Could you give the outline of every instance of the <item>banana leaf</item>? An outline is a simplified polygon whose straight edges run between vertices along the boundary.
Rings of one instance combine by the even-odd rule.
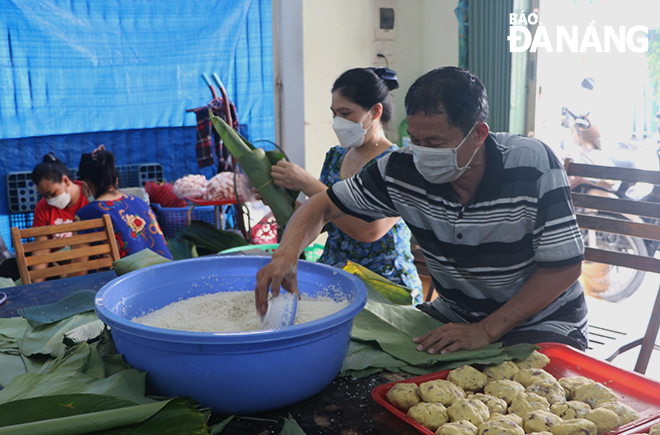
[[[63,343],[64,335],[68,332],[77,327],[97,320],[98,318],[93,311],[81,313],[54,323],[44,325],[27,331],[20,344],[21,353],[26,356],[36,355],[34,354],[50,355],[54,357],[62,356],[65,352],[67,347]]]
[[[197,251],[196,246],[191,240],[186,239],[182,237],[175,237],[167,240],[169,250],[174,260],[180,260],[185,259],[196,258],[199,256]]]
[[[236,160],[264,200],[271,209],[280,229],[284,228],[294,211],[295,202],[299,192],[294,192],[275,184],[271,176],[271,167],[284,157],[282,153],[272,152],[266,152],[262,149],[255,147],[232,128],[221,118],[211,115],[213,126],[222,139],[226,148]]]
[[[411,305],[412,301],[411,290],[396,284],[366,268],[358,264],[348,261],[343,270],[348,272],[358,277],[364,283],[368,290],[370,289],[374,290],[394,304],[401,305]],[[369,300],[373,300],[372,296]]]
[[[284,424],[282,429],[279,435],[307,435],[298,424],[294,418],[290,415],[284,419]]]
[[[201,221],[192,221],[190,226],[182,234],[183,237],[193,242],[197,247],[197,249],[203,248],[208,250],[214,254],[227,249],[248,245],[248,242],[241,236],[232,232],[218,229],[208,223]]]
[[[162,256],[147,248],[133,254],[124,257],[119,260],[113,262],[112,265],[118,276],[120,276],[136,270],[154,265],[170,262],[168,258]]]
[[[51,304],[28,307],[20,309],[17,312],[20,316],[28,320],[32,327],[36,328],[42,325],[54,323],[80,313],[94,310],[94,300],[97,292],[93,290],[80,290],[65,297],[56,302]]]
[[[0,405],[0,435],[35,433],[43,435],[105,434],[141,435],[156,434],[209,434],[204,416],[184,400],[176,398],[160,402],[138,405],[128,401],[109,396],[77,394],[52,396],[23,400]]]

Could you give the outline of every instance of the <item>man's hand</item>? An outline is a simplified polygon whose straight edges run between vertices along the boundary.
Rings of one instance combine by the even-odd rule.
[[[477,349],[488,344],[492,341],[488,335],[484,326],[480,323],[471,324],[469,323],[449,323],[430,331],[422,336],[414,338],[412,342],[420,343],[416,350],[422,351],[427,350],[429,354],[436,354],[439,350],[442,354],[452,352],[460,349],[471,350]]]
[[[275,253],[272,258],[270,263],[261,269],[257,274],[257,282],[255,290],[255,301],[256,309],[259,315],[263,315],[267,311],[268,305],[268,292],[269,286],[273,296],[277,296],[282,288],[292,293],[296,294],[300,297],[297,285],[297,257],[293,255],[293,260],[287,259],[287,255],[278,255]]]

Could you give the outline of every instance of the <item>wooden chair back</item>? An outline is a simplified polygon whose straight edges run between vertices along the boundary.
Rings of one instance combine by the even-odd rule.
[[[616,197],[572,192],[571,196],[576,210],[577,222],[580,230],[600,232],[652,240],[660,240],[660,225],[644,222],[642,218],[651,218],[660,219],[660,204]],[[647,183],[660,186],[660,172],[629,168],[579,164],[567,159],[564,164],[567,175],[591,179],[619,181],[633,183]],[[585,239],[585,261],[630,268],[650,272],[660,273],[660,260],[649,256],[643,256],[625,252],[616,252],[589,244],[589,235]],[[611,361],[619,354],[641,345],[640,352],[634,370],[642,374],[646,371],[660,326],[660,289],[659,289],[646,331],[642,338],[622,346],[606,360]]]
[[[102,218],[63,224],[22,229],[11,227],[11,234],[21,278],[23,284],[29,284],[35,279],[46,278],[111,267],[113,262],[120,259],[118,248],[110,215],[104,215]],[[51,238],[53,235],[72,232],[72,237]],[[47,235],[47,240],[35,240],[23,243],[23,239],[32,239]],[[45,268],[31,270],[31,266],[53,264]],[[38,255],[29,255],[34,252],[48,250],[48,254]],[[77,233],[84,230],[98,230],[81,234]],[[85,257],[87,261],[74,261]],[[67,264],[57,264],[66,260]],[[62,250],[70,245],[71,249]]]

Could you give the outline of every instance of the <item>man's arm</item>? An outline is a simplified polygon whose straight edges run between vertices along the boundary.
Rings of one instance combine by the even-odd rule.
[[[281,243],[273,255],[270,263],[260,270],[257,274],[257,282],[255,290],[255,302],[258,314],[263,314],[267,309],[267,300],[269,286],[274,296],[278,295],[281,287],[293,293],[298,293],[296,276],[298,259],[303,250],[318,237],[327,222],[345,215],[331,200],[327,194],[323,193],[315,195],[298,208],[289,221]]]
[[[493,342],[522,322],[536,314],[546,307],[574,283],[581,274],[581,263],[559,268],[541,268],[530,278],[512,298],[501,307],[479,323],[469,324],[463,324],[449,323],[412,340],[420,345],[416,348],[421,351],[426,350],[432,354],[439,351],[446,353],[461,349],[473,350]]]

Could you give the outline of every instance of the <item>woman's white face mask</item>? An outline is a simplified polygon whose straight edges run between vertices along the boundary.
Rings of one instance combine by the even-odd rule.
[[[333,122],[333,128],[339,140],[340,144],[343,148],[360,147],[363,143],[367,132],[373,124],[373,120],[367,129],[364,129],[362,124],[371,111],[371,108],[359,123],[354,122],[336,115]]]
[[[457,156],[457,151],[462,145],[476,127],[476,123],[456,148],[432,148],[411,144],[411,148],[415,166],[424,178],[431,183],[437,184],[448,183],[455,181],[466,172],[478,149],[477,147],[472,156],[466,165],[462,167],[458,167]]]
[[[54,197],[46,199],[47,203],[52,206],[61,209],[65,209],[71,201],[71,197],[70,193],[65,190],[62,193]]]

